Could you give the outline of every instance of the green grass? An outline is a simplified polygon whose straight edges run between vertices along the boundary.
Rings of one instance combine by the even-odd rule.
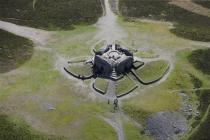
[[[111,111],[106,104],[96,97],[94,101],[89,95],[92,91],[90,90],[89,83],[84,82],[82,88],[80,83],[64,77],[54,68],[54,63],[55,59],[51,53],[35,51],[31,59],[25,63],[18,69],[16,74],[11,74],[9,73],[0,75],[0,98],[2,105],[11,111],[9,112],[21,114],[24,119],[37,130],[44,131],[58,135],[63,135],[70,139],[76,139],[80,140],[89,139],[101,139],[105,138],[110,139],[117,139],[116,133],[107,123],[95,117]],[[192,50],[183,50],[176,55],[177,59],[174,70],[168,79],[158,87],[155,87],[146,91],[141,89],[137,90],[139,94],[122,103],[124,111],[139,122],[145,122],[145,119],[152,113],[163,111],[178,110],[180,107],[180,98],[178,93],[172,93],[169,91],[190,89],[200,87],[210,87],[209,76],[199,71],[191,64],[189,62],[187,58],[190,54]],[[74,30],[67,32],[57,32],[53,41],[48,46],[61,55],[72,58],[77,57],[90,55],[92,42],[89,40],[94,36],[96,29],[91,26],[80,26]],[[159,46],[171,50],[184,47],[184,46],[191,47],[190,43],[173,36],[170,33],[165,25],[161,25],[140,23],[137,25],[133,23],[128,24],[138,28],[138,30],[135,28],[131,33],[139,31],[140,34],[135,35],[140,38],[140,45],[144,46],[145,45],[141,35],[148,35],[147,32],[150,32],[149,42]],[[135,128],[129,124],[125,124],[126,139],[144,139],[144,136],[139,135],[138,129]],[[46,111],[42,106],[43,103],[50,103],[56,106],[56,110],[52,111]],[[195,100],[194,93],[186,92],[190,96],[190,100]],[[11,127],[17,126],[18,122],[14,122]],[[40,134],[40,137],[45,137],[45,134]],[[8,133],[8,131],[4,131],[4,135]],[[154,37],[156,34],[159,38]],[[23,131],[27,131],[25,127]],[[202,128],[201,131],[205,132]]]
[[[136,70],[136,73],[141,80],[146,83],[149,83],[153,81],[157,80],[163,76],[168,69],[169,65],[167,61],[163,60],[159,60],[157,61],[153,61],[146,64],[145,65],[145,66]]]
[[[123,103],[123,110],[130,116],[140,123],[144,125],[146,120],[150,114],[151,115],[152,113],[169,110],[174,110],[179,109],[180,105],[180,98],[178,94],[172,94],[167,91],[164,91],[164,89],[159,89],[155,88],[157,89],[152,89],[146,92],[144,91],[138,90],[139,94],[134,98],[130,99]]]
[[[53,60],[50,54],[41,52],[43,53],[34,53],[34,54],[30,61],[27,62],[23,65],[22,66],[19,71],[19,74],[11,77],[2,74],[1,81],[5,86],[2,86],[0,92],[0,100],[2,96],[3,98],[4,96],[2,95],[10,96],[13,92],[20,93],[24,92],[29,93],[39,92],[41,86],[45,87],[51,84],[58,78],[59,74],[56,70],[52,70],[49,68],[53,67],[53,63],[52,65]],[[27,75],[30,74],[31,76]]]
[[[195,123],[199,125],[195,125],[198,127],[193,126],[196,128],[191,131],[191,133],[184,139],[193,140],[208,140],[210,137],[209,133],[208,133],[210,121],[209,107],[210,103],[210,91],[208,90],[201,90],[203,91],[198,91],[197,95],[198,93],[200,103],[199,108],[198,108],[201,114],[201,116],[200,117],[196,119]]]
[[[159,56],[156,54],[155,53],[153,50],[149,50],[147,51],[137,51],[139,52],[135,53],[135,56],[142,58],[156,58]]]
[[[62,140],[66,139],[64,137],[48,136],[41,133],[33,129],[22,120],[21,119],[1,114],[0,117],[0,130],[1,128],[0,135],[0,139],[3,140],[38,140]]]
[[[193,52],[193,51],[189,49],[184,49],[186,50],[179,51],[176,56],[177,58],[176,64],[174,69],[168,80],[168,88],[172,90],[175,89],[179,89],[184,91],[186,89],[191,89],[203,87],[209,87],[210,82],[209,81],[209,75],[204,74],[202,71],[198,71],[189,61],[189,57]],[[201,82],[198,82],[199,81]]]
[[[124,78],[118,81],[117,80],[116,93],[117,95],[121,95],[126,93],[130,91],[134,88],[136,87],[136,85],[133,80],[128,77],[129,76],[124,76]]]
[[[102,10],[100,0],[88,0],[90,1],[82,0],[58,0],[60,1],[54,0],[21,0],[15,1],[10,0],[6,1],[1,1],[0,4],[0,11],[1,11],[0,15],[0,19],[3,20],[23,25],[50,30],[65,29],[63,30],[72,29],[75,24],[91,24],[96,22],[98,18],[102,15]]]
[[[142,131],[144,130],[140,130],[140,129],[136,127],[132,124],[128,122],[125,122],[123,125],[124,130],[125,134],[125,136],[126,140],[148,140],[152,139],[147,136],[142,134]]]
[[[140,93],[138,95],[125,101],[123,104],[123,108],[124,112],[139,122],[144,124],[148,116],[149,115],[156,112],[165,111],[179,110],[181,105],[181,100],[179,94],[181,91],[186,93],[189,97],[190,101],[189,99],[190,104],[195,104],[196,101],[197,103],[198,98],[195,92],[187,91],[197,88],[207,88],[210,86],[209,75],[205,74],[193,67],[193,65],[188,61],[188,57],[193,51],[189,49],[185,49],[187,50],[183,50],[176,53],[176,61],[175,66],[172,72],[167,80],[160,85],[156,87],[155,87],[145,90],[140,89],[136,91],[136,92]]]
[[[196,139],[200,140],[201,139],[209,139],[209,136],[206,131],[208,129],[209,121],[209,112],[210,98],[209,90],[200,90],[196,92],[200,104],[198,108],[198,109],[200,113],[200,117],[197,117],[193,120],[192,127],[195,128],[187,137],[187,139],[193,140]],[[203,85],[205,85],[204,87],[210,87],[208,86],[209,82],[209,78],[208,67],[209,66],[208,61],[208,57],[209,49],[197,49],[199,50],[195,50],[190,53],[187,58],[189,63],[191,63],[191,66],[200,72],[196,72],[198,73],[202,73],[201,77],[192,79],[194,82],[194,87],[197,88],[203,87]]]
[[[128,37],[129,38],[125,39],[125,43],[131,46],[132,46],[132,40],[136,40],[133,46],[136,50],[140,50],[149,51],[150,49],[155,51],[156,50],[157,46],[164,51],[168,51],[170,53],[175,52],[180,49],[189,48],[198,48],[203,46],[205,45],[190,45],[191,41],[183,38],[178,37],[172,33],[170,31],[172,25],[170,23],[166,22],[159,22],[143,21],[136,19],[135,22],[126,22],[122,19],[124,18],[119,18],[119,23],[124,29],[128,33]],[[156,51],[155,54],[160,55],[157,49],[157,53]],[[148,50],[144,50],[147,49],[144,47],[148,46]]]
[[[27,123],[35,129],[41,132],[46,132],[46,130],[51,134],[68,137],[66,138],[71,139],[84,139],[85,137],[80,135],[83,130],[83,124],[88,121],[94,121],[96,114],[102,115],[109,110],[106,104],[98,100],[94,101],[91,100],[89,94],[92,92],[89,83],[84,82],[82,87],[76,82],[70,79],[65,78],[59,71],[55,70],[54,65],[54,59],[53,54],[43,51],[35,51],[33,56],[30,61],[28,61],[15,73],[19,74],[6,74],[0,75],[0,95],[1,105],[9,110],[10,113],[15,113],[21,114],[21,119],[26,119]],[[50,111],[44,108],[44,104],[49,104],[55,105],[56,110]],[[89,134],[93,133],[98,130],[95,126]],[[109,131],[110,127],[108,127],[106,131]],[[4,135],[8,135],[6,131]],[[15,122],[13,126],[17,125]]]
[[[93,75],[93,70],[91,65],[89,64],[85,64],[81,63],[79,64],[71,64],[68,68],[69,71],[76,75],[84,76],[88,76],[86,77]]]
[[[30,60],[33,54],[33,45],[32,41],[29,40],[22,37],[17,36],[8,32],[1,30],[0,31],[0,65],[1,65],[0,69],[0,73],[4,73],[17,68],[19,67],[27,61]]]
[[[106,46],[106,41],[102,41],[97,44],[96,45],[94,48],[97,52],[98,51],[102,48],[106,47],[105,44]]]
[[[134,68],[139,68],[144,65],[144,62],[138,61],[137,61],[133,63]]]
[[[168,4],[169,0],[158,1],[154,0],[124,0],[120,0],[120,11],[123,16],[127,18],[133,17],[138,18],[148,18],[152,19],[169,21],[174,23],[174,28],[170,30],[171,32],[180,37],[181,37],[193,40],[204,41],[210,41],[210,24],[207,24],[210,22],[210,18],[190,12],[174,5]]]
[[[95,87],[100,90],[104,92],[105,93],[107,89],[108,85],[108,81],[106,79],[98,78],[97,78],[95,82]]]
[[[88,121],[85,125],[84,132],[83,131],[84,135],[84,140],[105,140],[103,139],[112,140],[116,140],[117,138],[117,134],[113,128],[108,124],[104,121],[97,118],[93,118],[93,119]]]
[[[53,49],[60,54],[66,57],[70,57],[71,58],[87,56],[92,56],[92,46],[94,43],[92,40],[92,39],[95,35],[97,31],[97,28],[93,26],[76,26],[76,28],[74,30],[70,31],[64,31],[56,32],[54,38],[54,39],[48,46],[48,47]]]

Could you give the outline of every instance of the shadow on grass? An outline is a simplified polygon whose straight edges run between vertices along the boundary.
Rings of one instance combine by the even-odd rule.
[[[197,69],[201,71],[206,74],[210,74],[210,49],[198,49],[200,50],[196,50],[192,52],[193,53],[188,56],[188,58],[189,62],[192,63],[193,66]]]
[[[91,24],[96,22],[98,18],[102,15],[102,10],[100,0],[44,0],[17,0],[19,1],[9,0],[5,1],[1,0],[0,3],[0,19],[6,21],[12,22],[18,24],[38,28],[50,30],[68,30],[73,29],[73,25],[78,24]]]
[[[206,41],[206,42],[210,41],[210,18],[190,12],[174,5],[168,4],[169,0],[163,0],[159,1],[155,0],[121,0],[120,3],[120,12],[121,12],[123,16],[127,17],[129,20],[129,17],[145,18],[149,18],[157,20],[163,20],[173,22],[175,28],[171,29],[171,32],[180,37],[198,41]]]
[[[0,31],[0,73],[4,73],[17,68],[23,64],[32,57],[33,53],[33,45],[32,41],[29,40],[12,34],[8,32],[1,30]]]

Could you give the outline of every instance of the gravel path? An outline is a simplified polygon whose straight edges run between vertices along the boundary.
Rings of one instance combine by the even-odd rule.
[[[116,95],[116,82],[111,80],[109,80],[108,87],[106,95],[107,98],[112,100],[117,98]]]
[[[111,7],[109,1],[110,0],[105,0],[105,15],[99,19],[97,23],[96,22],[96,27],[100,29],[99,33],[94,37],[94,40],[104,40],[109,44],[111,44],[118,40],[118,41],[122,41],[124,37],[125,39],[127,36],[126,32],[118,25],[117,20],[117,16],[112,12]]]

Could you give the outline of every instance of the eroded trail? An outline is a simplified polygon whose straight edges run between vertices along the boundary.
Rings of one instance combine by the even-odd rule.
[[[111,80],[110,80],[109,81],[107,92],[106,94],[107,98],[112,99],[116,99],[117,98],[115,93],[116,91],[116,82]]]
[[[110,118],[106,118],[101,116],[102,119],[114,128],[117,133],[118,137],[118,140],[125,140],[124,132],[122,124],[120,118],[120,112],[117,112],[111,115],[113,116]]]
[[[22,26],[11,23],[3,21],[0,21],[0,29],[7,31],[19,36],[27,38],[33,41],[37,46],[41,45],[41,46],[45,45],[50,36],[51,33],[43,30],[32,28],[24,26]]]
[[[125,39],[127,36],[126,32],[118,25],[117,20],[118,20],[116,15],[113,12],[110,5],[109,0],[105,0],[104,2],[105,6],[105,15],[99,19],[97,23],[96,24],[96,28],[97,26],[100,30],[100,31],[94,38],[94,40],[104,40],[109,44],[111,44],[118,40],[118,41],[122,41],[124,37]]]
[[[210,9],[204,7],[195,3],[191,0],[173,0],[169,3],[175,5],[182,8],[194,13],[201,15],[210,17]]]
[[[96,24],[96,27],[100,30],[98,34],[92,39],[95,40],[98,42],[102,41],[106,41],[107,44],[112,44],[116,42],[116,41],[120,41],[123,42],[123,39],[127,37],[127,33],[119,26],[117,17],[113,12],[111,9],[111,4],[110,6],[109,0],[105,0],[104,2],[105,6],[104,8],[105,12],[104,11],[105,15],[104,16],[100,18]],[[114,113],[112,116],[112,118],[106,118],[102,117],[106,122],[114,128],[118,135],[118,140],[124,140],[125,138],[124,134],[123,127],[119,118],[120,113]],[[112,101],[117,98],[115,92],[115,82],[113,81],[109,81],[107,98],[112,100]]]

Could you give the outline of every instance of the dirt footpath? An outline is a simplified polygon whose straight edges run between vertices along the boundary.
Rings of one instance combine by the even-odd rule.
[[[169,3],[177,6],[184,9],[197,14],[205,16],[210,17],[210,9],[204,7],[191,1],[192,0],[171,0],[171,2],[169,2]]]
[[[0,29],[4,30],[19,36],[27,38],[33,41],[37,46],[40,45],[45,45],[50,36],[51,33],[43,30],[32,28],[24,26],[20,26],[12,23],[1,21],[0,22]]]

